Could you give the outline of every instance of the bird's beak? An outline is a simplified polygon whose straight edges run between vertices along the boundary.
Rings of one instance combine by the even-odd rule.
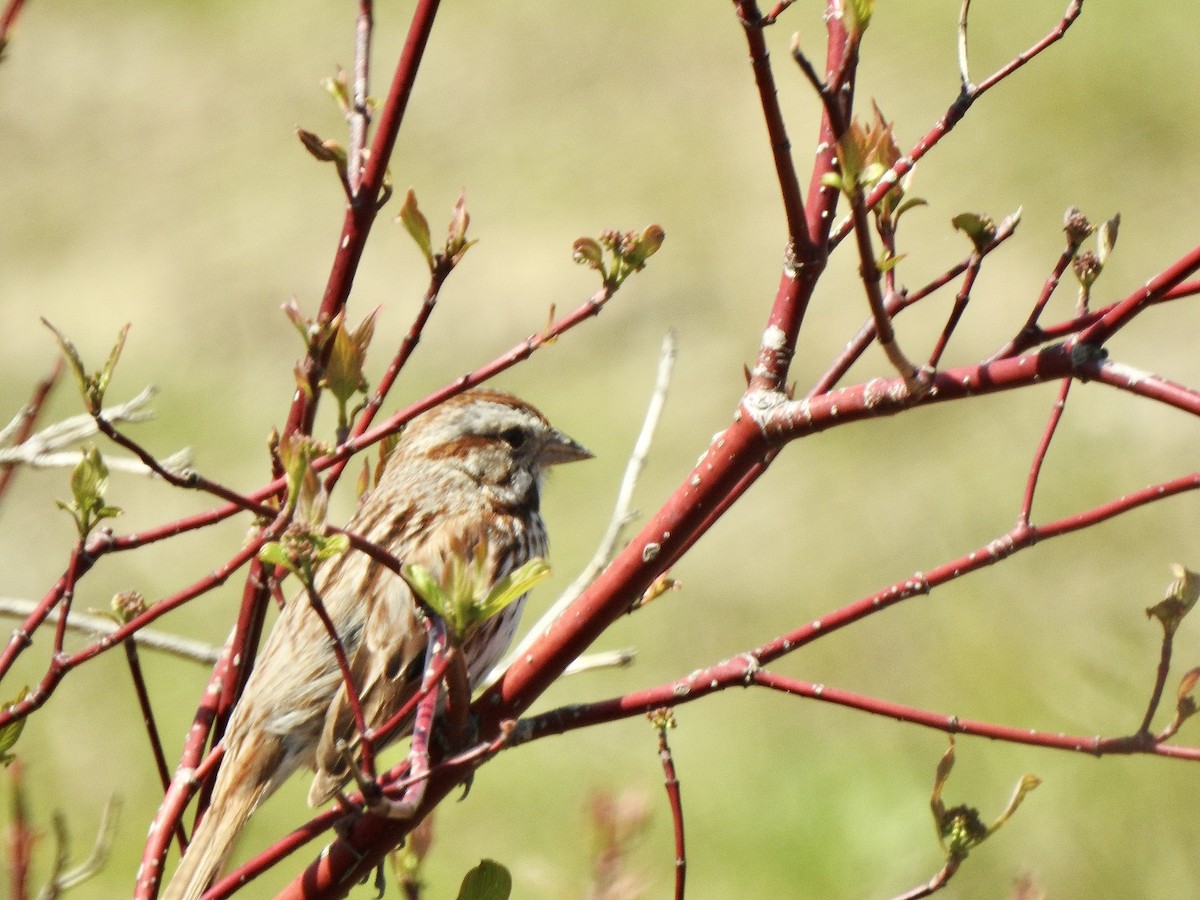
[[[586,448],[559,430],[552,428],[544,438],[538,460],[542,466],[549,466],[593,458],[594,454]]]

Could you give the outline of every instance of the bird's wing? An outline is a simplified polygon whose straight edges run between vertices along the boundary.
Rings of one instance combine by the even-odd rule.
[[[380,726],[406,703],[418,688],[424,671],[427,641],[425,623],[408,585],[397,575],[376,562],[371,564],[378,570],[371,573],[369,586],[359,594],[358,603],[367,604],[361,637],[352,653],[348,649],[350,673],[358,692],[364,720],[368,726]],[[360,738],[346,685],[342,682],[326,715],[316,755],[316,774],[309,795],[310,805],[320,805],[332,797],[350,777],[351,755],[356,762]],[[449,559],[487,539],[478,515],[450,516],[424,533],[418,548],[400,560],[402,564],[419,564],[441,581]],[[381,746],[409,733],[411,719],[379,742]],[[489,555],[496,552],[489,542]],[[494,570],[489,559],[489,572]]]

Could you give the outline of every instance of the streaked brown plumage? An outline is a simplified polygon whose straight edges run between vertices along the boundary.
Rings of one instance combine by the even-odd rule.
[[[489,389],[466,392],[414,419],[402,433],[377,487],[368,495],[346,529],[385,548],[405,564],[420,564],[439,577],[450,553],[485,546],[493,583],[528,559],[546,554],[546,533],[538,508],[544,470],[552,465],[591,457],[587,450],[550,425],[538,411],[509,394]],[[328,801],[351,776],[340,742],[357,746],[352,710],[325,628],[302,593],[287,603],[261,651],[258,663],[231,718],[225,736],[225,751],[209,807],[163,897],[167,900],[197,899],[223,865],[239,832],[254,809],[302,765],[316,770],[308,801],[315,806]],[[316,574],[315,585],[343,643],[368,725],[382,723],[403,705],[419,685],[427,638],[407,584],[367,555],[352,550],[326,563]],[[503,656],[517,625],[524,597],[481,625],[465,642],[464,653],[472,686]],[[390,742],[408,732],[403,728],[387,738]]]

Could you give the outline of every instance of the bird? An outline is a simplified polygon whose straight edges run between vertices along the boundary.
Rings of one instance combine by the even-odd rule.
[[[493,585],[530,559],[546,556],[548,540],[539,507],[546,472],[552,466],[593,457],[589,450],[550,424],[538,410],[510,393],[480,387],[455,396],[414,418],[401,432],[374,489],[364,496],[345,530],[385,549],[404,565],[422,565],[437,579],[460,553],[476,554]],[[303,590],[283,606],[227,723],[223,756],[207,808],[163,896],[165,900],[196,900],[224,866],[238,836],[255,809],[299,768],[315,770],[307,801],[317,807],[334,797],[352,776],[358,734],[352,704],[327,631]],[[407,581],[370,555],[352,549],[319,563],[312,582],[338,634],[368,727],[384,723],[415,693],[423,675],[427,643],[422,614]],[[462,651],[472,689],[502,657],[516,631],[524,595],[463,637]],[[390,743],[410,733],[411,720],[376,743]]]

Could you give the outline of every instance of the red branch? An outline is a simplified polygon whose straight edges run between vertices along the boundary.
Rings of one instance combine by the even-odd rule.
[[[28,402],[19,414],[23,420],[10,442],[10,446],[17,447],[24,443],[32,433],[38,418],[48,397],[61,375],[64,367],[64,360],[62,356],[58,356],[48,375],[36,385]],[[0,464],[0,499],[4,496],[18,468],[16,464]],[[0,35],[4,35],[4,23],[0,23]]]
[[[329,323],[345,306],[372,226],[378,212],[378,201],[398,134],[439,5],[439,0],[418,0],[407,37],[385,102],[379,115],[375,137],[363,170],[361,184],[346,212],[341,234],[318,316],[318,323]],[[318,383],[325,360],[312,360],[315,364],[307,368],[310,391],[296,390],[284,435],[299,431],[309,434],[315,414]]]

